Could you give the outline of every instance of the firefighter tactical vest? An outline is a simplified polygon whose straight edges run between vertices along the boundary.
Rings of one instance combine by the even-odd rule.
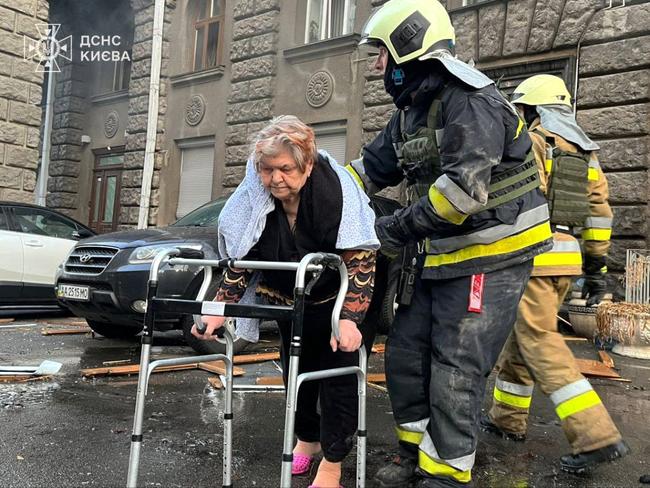
[[[407,133],[405,129],[405,112],[400,109],[400,132],[402,140],[394,144],[400,166],[407,180],[408,186],[409,200],[413,201],[427,195],[430,187],[442,173],[439,149],[444,131],[441,127],[440,112],[441,99],[437,97],[431,104],[427,117],[427,127],[420,127],[412,134]],[[488,200],[482,210],[487,210],[511,201],[540,186],[540,179],[532,148],[523,163],[516,167],[493,176],[489,189]]]
[[[546,137],[541,132],[535,131],[545,137],[546,143],[551,145],[551,149],[547,149],[545,165],[545,171],[549,176],[547,192],[547,196],[550,214],[550,220],[552,224],[574,227],[581,227],[589,216],[588,183],[589,155],[584,153],[564,151],[552,146],[555,140],[551,137]]]

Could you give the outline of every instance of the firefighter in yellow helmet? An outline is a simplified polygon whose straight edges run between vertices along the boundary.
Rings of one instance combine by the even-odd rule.
[[[512,99],[528,123],[543,189],[548,199],[554,235],[554,245],[552,250],[535,258],[533,272],[519,306],[517,321],[498,362],[499,370],[496,382],[492,407],[481,423],[484,430],[517,441],[525,440],[529,408],[535,383],[551,398],[573,452],[560,458],[561,469],[575,473],[581,473],[600,463],[617,459],[627,454],[629,450],[597,394],[580,372],[571,352],[557,329],[556,315],[571,285],[571,277],[585,273],[583,292],[590,306],[599,303],[605,292],[605,257],[610,245],[612,214],[608,201],[608,185],[595,153],[599,148],[579,127],[573,115],[570,95],[562,79],[552,75],[538,75],[528,79],[515,88]],[[573,227],[581,227],[585,256],[583,264],[580,245],[573,235]]]
[[[531,272],[533,258],[552,247],[547,203],[539,188],[540,182],[525,125],[512,104],[502,97],[490,79],[454,56],[454,31],[445,9],[437,1],[389,0],[368,21],[360,41],[380,49],[375,68],[384,72],[384,85],[398,109],[380,134],[364,148],[362,158],[347,166],[355,178],[370,193],[406,180],[410,204],[390,217],[379,218],[375,226],[385,254],[406,254],[398,311],[388,340],[386,359],[387,380],[401,454],[377,472],[375,482],[383,488],[405,486],[415,480],[418,487],[465,486],[470,482],[477,444],[481,406],[487,379],[515,322],[517,306]]]

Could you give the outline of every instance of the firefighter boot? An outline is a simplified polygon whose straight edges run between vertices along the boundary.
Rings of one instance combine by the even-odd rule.
[[[415,471],[417,466],[417,460],[412,458],[400,456],[396,456],[389,464],[379,469],[374,478],[377,487],[382,488],[405,488],[409,486],[411,482],[415,479],[416,475]]]
[[[415,472],[420,476],[414,486],[414,488],[469,488],[473,486],[473,482],[462,483],[450,477],[436,476],[431,476],[419,469]]]
[[[591,468],[599,464],[606,462],[610,462],[621,458],[630,453],[630,447],[622,440],[617,442],[592,451],[584,452],[576,454],[570,454],[561,456],[560,460],[561,470],[576,474],[580,474],[584,473]]]
[[[523,442],[526,438],[526,434],[509,432],[506,431],[497,426],[490,418],[487,414],[482,414],[480,421],[480,427],[482,431],[502,437],[504,439],[517,442]]]

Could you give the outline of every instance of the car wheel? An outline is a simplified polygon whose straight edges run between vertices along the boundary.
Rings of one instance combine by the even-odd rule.
[[[142,331],[141,327],[126,326],[118,324],[103,322],[92,320],[87,320],[88,324],[93,331],[107,338],[126,339],[134,337]]]
[[[226,354],[226,344],[216,341],[205,341],[197,338],[190,333],[193,325],[193,321],[191,317],[186,317],[188,318],[183,320],[183,335],[187,344],[200,354]],[[245,350],[251,343],[241,338],[237,338],[234,342],[234,354],[237,354]]]
[[[397,301],[398,283],[399,281],[397,275],[389,281],[389,282],[382,300],[381,307],[378,316],[378,332],[382,334],[388,334],[391,328],[395,315],[398,306]]]

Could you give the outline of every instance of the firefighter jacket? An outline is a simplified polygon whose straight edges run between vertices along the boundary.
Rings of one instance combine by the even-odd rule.
[[[406,177],[410,186],[424,184],[427,190],[408,207],[394,214],[409,241],[425,240],[422,277],[426,279],[445,279],[493,271],[524,262],[551,248],[551,234],[547,203],[540,189],[525,123],[518,116],[514,107],[501,96],[493,84],[480,88],[473,88],[450,75],[431,74],[414,92],[412,105],[396,112],[386,126],[374,140],[365,146],[361,160],[353,161],[348,167],[369,193],[398,184]],[[431,172],[427,167],[413,170],[411,162],[404,161],[404,150],[411,139],[415,147],[410,153],[420,155],[426,166],[437,165]],[[420,136],[435,137],[435,143],[417,142]]]
[[[607,180],[600,166],[595,152],[585,153],[578,147],[558,135],[547,130],[540,125],[540,120],[536,119],[529,127],[530,135],[533,142],[533,150],[540,175],[542,191],[548,196],[549,186],[554,167],[553,159],[548,158],[554,149],[568,153],[584,153],[588,160],[586,197],[588,205],[581,231],[585,254],[597,257],[605,256],[609,250],[613,214],[608,202],[609,193]],[[578,275],[582,274],[582,257],[579,243],[573,235],[577,229],[562,228],[554,225],[554,245],[551,251],[535,257],[533,276],[549,276]]]

